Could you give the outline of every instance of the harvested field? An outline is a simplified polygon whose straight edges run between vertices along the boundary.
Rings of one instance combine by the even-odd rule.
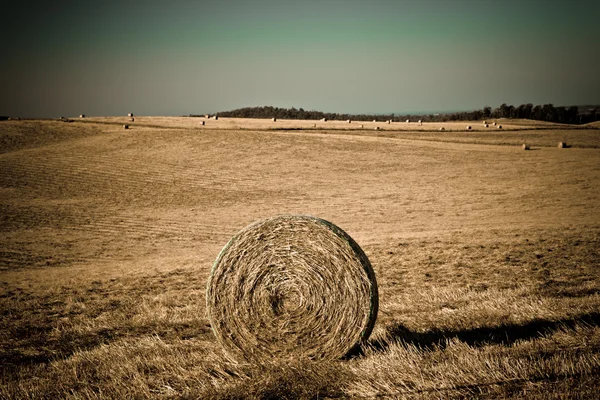
[[[137,398],[394,397],[558,398],[565,395],[595,398],[600,379],[600,155],[600,130],[597,125],[576,127],[526,121],[497,120],[503,130],[487,129],[478,121],[412,124],[396,123],[376,131],[374,122],[208,119],[204,127],[190,117],[88,117],[66,124],[59,121],[25,120],[0,123],[0,398]],[[206,285],[213,261],[233,234],[254,221],[280,214],[310,214],[333,222],[355,239],[370,259],[379,285],[379,316],[368,344],[358,356],[344,360],[283,362],[272,358],[259,365],[228,362],[212,333],[205,309]],[[557,149],[558,141],[569,143],[569,149]],[[522,152],[522,143],[531,145],[531,151]]]

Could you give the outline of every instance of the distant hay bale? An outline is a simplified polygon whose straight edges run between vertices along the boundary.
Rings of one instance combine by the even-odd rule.
[[[351,121],[350,118],[349,120],[348,118],[347,123],[349,123],[350,125]]]
[[[444,127],[439,127],[441,128],[438,130],[443,131],[446,129]]]
[[[484,120],[483,123],[485,126],[487,123],[487,121]]]
[[[495,122],[493,122],[492,125],[496,126],[497,123]]]
[[[374,120],[371,121],[374,123],[378,122],[374,119]]]
[[[205,125],[205,121],[200,121],[200,125],[204,126]]]
[[[483,125],[487,128],[489,127],[489,124],[487,124]]]
[[[466,127],[466,130],[471,130],[472,128],[470,125]]]
[[[133,117],[134,116],[133,113],[128,113],[128,117]]]
[[[497,125],[497,129],[502,129],[502,125]]]
[[[391,124],[392,121],[391,120],[387,120],[386,122],[387,124]]]
[[[218,120],[218,116],[216,114],[214,117],[215,120]]]
[[[559,142],[558,147],[559,148],[567,148],[568,146],[566,142]]]
[[[272,118],[272,122],[276,122],[278,120],[275,118],[276,117]]]
[[[378,126],[373,129],[377,130],[380,130],[380,127]]]
[[[129,129],[129,125],[126,124],[124,125],[123,126],[124,129]]]
[[[130,121],[133,122],[135,121],[134,116],[133,118],[132,116]]]
[[[522,149],[525,150],[530,150],[530,146],[528,144],[524,143],[522,145]]]
[[[336,359],[348,354],[366,342],[374,326],[378,309],[378,295],[375,274],[368,259],[358,244],[344,231],[330,222],[306,215],[283,215],[255,222],[237,233],[221,251],[213,265],[208,281],[206,297],[208,317],[217,340],[233,360],[265,361],[273,358],[296,359]]]
[[[79,117],[80,118],[85,118],[85,115],[84,114],[80,114]]]
[[[327,122],[327,118],[322,118],[321,121],[323,122]]]
[[[210,115],[209,114],[205,114],[204,118],[205,117],[207,119],[211,118],[210,117]]]
[[[408,119],[407,118],[406,123],[410,123],[410,120]]]

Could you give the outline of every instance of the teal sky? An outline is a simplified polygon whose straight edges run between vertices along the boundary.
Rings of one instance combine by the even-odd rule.
[[[522,0],[452,0],[292,1],[277,0],[153,1],[10,1],[5,1],[0,34],[4,40],[0,66],[4,89],[0,93],[0,116],[47,117],[85,115],[181,115],[229,110],[241,107],[270,105],[346,113],[403,113],[469,110],[506,103],[516,105],[527,103],[563,105],[600,104],[600,1]]]

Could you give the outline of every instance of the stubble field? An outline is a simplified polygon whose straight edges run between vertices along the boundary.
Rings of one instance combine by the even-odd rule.
[[[97,117],[65,121],[0,121],[0,398],[376,398],[498,398],[596,398],[600,378],[600,130],[597,126],[572,127],[527,121],[499,121],[503,130],[484,128],[481,122],[429,124],[255,120],[153,117],[119,118]],[[376,272],[380,295],[380,313],[369,343],[361,355],[336,362],[266,360],[260,365],[227,361],[213,336],[205,314],[205,287],[213,260],[232,235],[255,220],[283,213],[308,214],[329,220],[348,232],[367,253]],[[558,141],[566,141],[571,148],[557,149]],[[531,144],[532,151],[522,151],[521,143]]]

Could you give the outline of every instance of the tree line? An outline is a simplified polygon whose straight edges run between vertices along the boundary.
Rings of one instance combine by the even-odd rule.
[[[254,118],[264,119],[268,118],[289,119],[319,120],[324,118],[328,120],[387,121],[421,120],[427,122],[462,121],[492,119],[496,118],[527,119],[561,123],[570,124],[583,124],[600,120],[600,107],[596,106],[583,112],[576,106],[565,107],[561,106],[556,107],[552,104],[536,105],[530,104],[523,104],[516,107],[504,103],[493,110],[489,105],[479,110],[436,114],[408,115],[397,115],[393,113],[385,115],[377,114],[351,114],[329,113],[311,110],[309,111],[302,108],[282,108],[270,106],[254,107],[248,107],[216,113],[219,117]],[[189,116],[199,116],[194,113]]]

